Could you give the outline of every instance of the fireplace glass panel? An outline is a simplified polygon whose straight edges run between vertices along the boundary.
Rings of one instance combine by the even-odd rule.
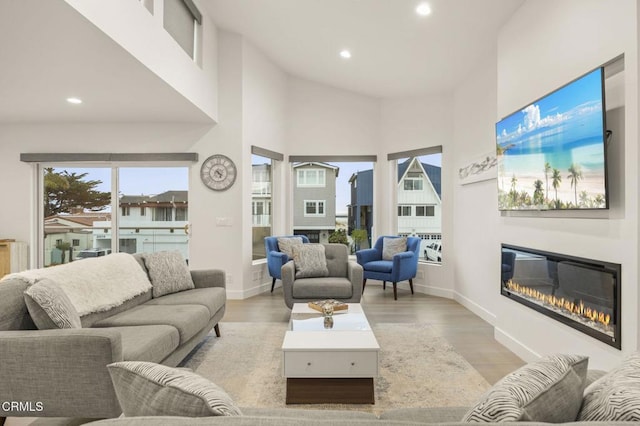
[[[501,294],[615,347],[620,348],[620,313],[619,309],[620,291],[619,279],[620,275],[620,265],[531,249],[506,245],[502,245],[502,257]]]

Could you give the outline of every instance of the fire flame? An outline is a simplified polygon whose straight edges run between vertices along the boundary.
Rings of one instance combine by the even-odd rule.
[[[507,288],[512,291],[535,299],[541,302],[546,303],[569,312],[588,319],[594,322],[598,322],[606,326],[610,324],[611,318],[610,314],[606,314],[585,306],[583,302],[576,303],[563,297],[556,297],[556,296],[544,293],[530,287],[524,286],[509,280],[506,284]]]

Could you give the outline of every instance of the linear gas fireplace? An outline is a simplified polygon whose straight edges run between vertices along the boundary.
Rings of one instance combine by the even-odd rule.
[[[621,292],[620,287],[621,265],[532,249],[502,244],[502,259],[501,294],[601,341],[620,349],[621,323]]]

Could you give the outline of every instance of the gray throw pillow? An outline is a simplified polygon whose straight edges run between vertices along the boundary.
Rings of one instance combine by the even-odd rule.
[[[149,362],[124,361],[107,365],[119,403],[125,417],[146,416],[176,416],[195,417],[218,416],[237,416],[242,415],[240,409],[236,407],[230,396],[222,389],[213,383],[197,374],[187,370],[174,368]]]
[[[382,256],[383,260],[393,260],[394,255],[400,253],[407,251],[407,237],[383,237],[383,245]]]
[[[321,244],[313,244],[309,243],[293,247],[293,259],[296,272],[295,277],[298,278],[321,277],[325,277],[329,275],[329,271],[327,265],[325,253],[325,247]]]
[[[190,272],[186,263],[181,254],[177,251],[160,251],[162,252],[148,253],[144,253],[144,262],[148,272],[150,280],[153,286],[153,299],[165,295],[195,288]]]
[[[623,421],[636,422],[640,421],[640,353],[634,353],[623,361],[621,365],[612,370],[594,382],[585,389],[582,407],[578,416],[578,421],[597,421],[604,422]]]
[[[301,237],[277,237],[278,247],[280,252],[285,253],[291,260],[293,257],[293,246],[299,246],[303,245],[303,241]]]
[[[82,328],[79,314],[64,291],[60,287],[57,283],[49,279],[43,279],[28,287],[24,294],[25,303],[31,317],[38,329],[61,329]]]
[[[484,394],[479,401],[463,418],[462,422],[485,422],[524,421],[558,423],[570,422],[575,421],[581,406],[588,364],[588,357],[575,355],[549,355],[536,362],[530,363],[503,378]]]

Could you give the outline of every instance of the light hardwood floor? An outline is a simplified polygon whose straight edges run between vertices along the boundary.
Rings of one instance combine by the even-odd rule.
[[[419,294],[411,295],[407,283],[398,284],[398,300],[394,302],[392,289],[389,284],[384,292],[381,285],[368,282],[361,302],[370,323],[428,323],[444,337],[489,383],[493,384],[505,375],[524,365],[524,361],[494,339],[492,326],[455,301],[449,299]],[[224,335],[224,322],[288,322],[290,311],[285,305],[282,290],[279,286],[271,293],[265,293],[243,300],[228,300],[226,313],[220,325],[222,335]]]

